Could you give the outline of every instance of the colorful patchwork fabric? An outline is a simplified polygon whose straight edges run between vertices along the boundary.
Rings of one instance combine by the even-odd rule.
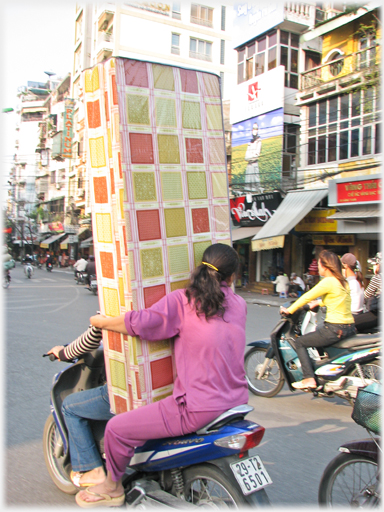
[[[90,178],[93,231],[99,293],[100,311],[109,316],[118,316],[126,311],[148,308],[166,294],[186,286],[192,269],[201,263],[203,252],[210,244],[219,242],[230,244],[230,221],[225,148],[219,78],[213,74],[122,58],[113,58],[82,73],[85,113],[87,168]],[[162,399],[171,394],[176,371],[173,354],[173,340],[160,340],[153,342],[105,331],[103,336],[108,386],[112,410],[119,413]]]

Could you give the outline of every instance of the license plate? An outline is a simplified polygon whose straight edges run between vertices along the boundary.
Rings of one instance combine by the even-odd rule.
[[[97,285],[97,281],[95,280],[91,280],[91,286],[92,286],[96,287]]]
[[[259,490],[268,485],[272,484],[272,481],[259,456],[253,456],[230,465],[236,479],[239,484],[244,495],[247,495]]]

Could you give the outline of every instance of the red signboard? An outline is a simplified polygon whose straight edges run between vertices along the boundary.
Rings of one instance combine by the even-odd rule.
[[[372,179],[370,180],[365,180],[345,182],[337,183],[337,203],[359,203],[381,201],[381,179]]]

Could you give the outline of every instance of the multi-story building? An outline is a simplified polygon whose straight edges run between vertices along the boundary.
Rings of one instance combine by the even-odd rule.
[[[296,93],[296,108],[300,108],[300,136],[297,140],[296,160],[297,164],[297,190],[288,192],[282,204],[265,227],[253,238],[252,247],[268,260],[268,247],[279,244],[283,262],[279,266],[286,271],[306,272],[312,260],[323,249],[329,249],[341,255],[346,252],[353,252],[360,262],[364,274],[368,279],[367,257],[374,256],[379,247],[380,225],[381,179],[380,173],[381,155],[380,54],[381,24],[377,2],[371,2],[364,6],[350,6],[339,12],[330,5],[323,5],[323,10],[317,10],[315,27],[300,35],[299,52],[299,89]]]
[[[77,151],[74,162],[75,167],[77,191],[75,195],[76,208],[80,210],[86,221],[90,210],[89,192],[84,147],[84,109],[82,104],[81,71],[113,56],[155,62],[215,73],[221,77],[222,96],[227,105],[236,82],[236,58],[231,39],[232,15],[232,3],[209,0],[203,4],[189,1],[169,2],[159,3],[133,0],[117,4],[109,2],[98,5],[77,5],[76,10],[76,20],[72,96],[77,102],[75,116]],[[86,248],[90,240],[80,242],[80,248]],[[230,124],[226,122],[227,135],[230,140]],[[230,159],[231,147],[228,143],[227,150]],[[229,112],[226,106],[223,111]]]

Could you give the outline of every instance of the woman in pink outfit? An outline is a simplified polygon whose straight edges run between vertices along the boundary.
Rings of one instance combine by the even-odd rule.
[[[230,408],[248,403],[248,392],[244,368],[246,302],[232,291],[231,286],[235,278],[239,264],[238,255],[234,249],[224,244],[213,244],[204,251],[202,264],[197,267],[192,274],[189,286],[184,290],[177,290],[168,294],[150,308],[139,311],[130,311],[118,317],[107,317],[100,315],[91,317],[91,324],[97,327],[153,341],[174,338],[174,349],[177,374],[172,395],[162,400],[116,416],[108,422],[105,433],[105,449],[107,464],[107,477],[103,483],[78,493],[75,499],[80,506],[88,508],[92,506],[121,506],[125,500],[122,478],[136,447],[141,446],[148,440],[183,435],[196,431]]]

